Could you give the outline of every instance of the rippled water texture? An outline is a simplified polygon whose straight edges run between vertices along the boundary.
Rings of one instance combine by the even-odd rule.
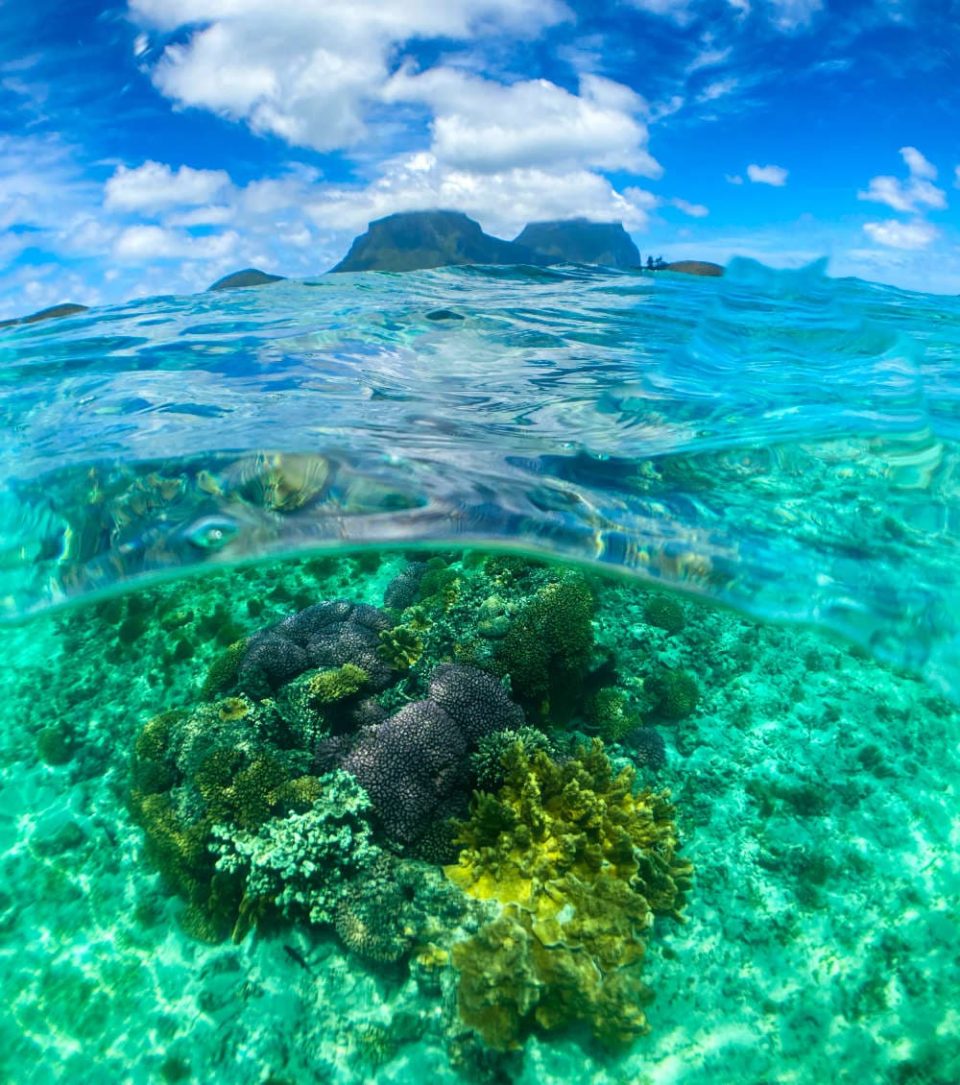
[[[600,562],[720,600],[757,615],[827,626],[957,694],[960,686],[957,442],[960,435],[960,301],[827,277],[822,266],[782,273],[739,260],[722,281],[584,269],[452,269],[401,275],[326,276],[319,281],[142,301],[0,332],[3,446],[0,503],[0,613],[10,619],[138,577],[264,554],[375,543],[482,541]]]

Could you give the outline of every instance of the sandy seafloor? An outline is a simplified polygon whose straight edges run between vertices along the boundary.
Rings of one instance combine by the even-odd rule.
[[[213,947],[187,938],[175,921],[182,904],[167,894],[143,859],[141,833],[129,818],[123,800],[132,739],[147,716],[195,697],[219,626],[231,622],[249,632],[290,611],[305,576],[299,567],[273,565],[165,585],[155,590],[194,614],[183,627],[150,619],[119,642],[108,621],[83,608],[0,631],[0,983],[0,1081],[14,1083],[156,1082],[299,1083],[510,1081],[704,1085],[837,1082],[953,1085],[960,1080],[960,717],[934,690],[816,632],[768,626],[685,599],[686,630],[673,637],[642,622],[643,588],[629,582],[604,581],[597,627],[598,643],[616,645],[622,672],[630,682],[630,661],[654,655],[697,674],[703,697],[694,716],[662,727],[669,763],[656,779],[671,788],[696,879],[683,926],[661,919],[651,937],[645,974],[657,997],[647,1013],[653,1030],[624,1055],[610,1056],[572,1035],[531,1038],[522,1054],[460,1061],[445,1037],[441,997],[419,987],[403,967],[379,971],[344,951],[331,932],[300,928]],[[316,589],[316,598],[344,596],[380,604],[385,583],[404,561],[392,554],[377,573],[348,557]],[[267,603],[255,620],[244,605],[251,594]]]

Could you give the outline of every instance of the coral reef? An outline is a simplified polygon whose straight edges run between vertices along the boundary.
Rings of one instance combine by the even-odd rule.
[[[363,815],[370,807],[369,800],[354,778],[339,770],[317,778],[315,784],[319,796],[305,813],[292,813],[264,821],[255,833],[238,831],[233,825],[213,825],[211,850],[217,854],[216,871],[241,877],[244,889],[238,923],[276,907],[289,918],[305,917],[315,924],[332,923],[339,899],[344,896],[347,882],[379,859],[381,852],[373,842],[370,827]]]
[[[590,661],[594,640],[592,621],[595,605],[594,597],[585,578],[576,573],[567,573],[557,577],[541,587],[521,605],[499,645],[496,655],[498,671],[510,676],[512,694],[532,719],[565,722],[575,710]]]
[[[516,728],[524,722],[521,710],[511,702],[498,679],[473,667],[448,664],[436,668],[428,688],[426,699],[408,704],[383,722],[361,729],[339,764],[358,779],[368,793],[388,839],[404,845],[416,842],[435,823],[458,811],[459,803],[469,794],[471,749],[484,734]]]
[[[429,938],[444,938],[468,909],[469,903],[443,876],[437,868],[419,861],[402,859],[381,851],[375,863],[359,877],[355,878],[338,900],[334,918],[335,929],[345,945],[367,959],[379,962],[399,961],[412,947],[429,942]],[[434,946],[433,953],[443,953]]]
[[[166,712],[148,721],[135,741],[129,797],[130,810],[145,832],[148,852],[167,881],[189,901],[187,920],[194,932],[215,940],[233,928],[244,892],[240,880],[216,868],[213,828],[217,825],[230,825],[240,832],[256,831],[269,818],[307,811],[322,794],[323,784],[309,773],[310,757],[303,751],[284,747],[284,723],[273,706],[259,706],[241,696],[198,706],[193,712]]]
[[[604,686],[585,700],[584,709],[585,724],[590,733],[596,734],[607,742],[619,742],[640,724],[640,717],[636,711],[632,711],[627,697],[622,691],[610,686]]]
[[[375,690],[385,689],[393,679],[393,669],[378,651],[381,633],[390,628],[391,622],[383,612],[374,607],[345,600],[330,600],[309,607],[263,630],[250,639],[238,669],[238,681],[241,689],[257,699],[267,697],[308,669],[335,669],[349,663],[366,671],[368,685]]]
[[[578,1022],[586,1023],[598,1040],[612,1046],[627,1044],[647,1029],[641,1006],[649,996],[639,976],[645,936],[656,912],[679,919],[692,868],[679,857],[677,836],[667,792],[633,791],[634,772],[626,768],[616,775],[599,739],[559,765],[543,751],[530,752],[518,742],[507,759],[505,782],[496,794],[477,793],[468,819],[460,824],[458,840],[463,846],[458,862],[445,868],[448,877],[472,897],[500,902],[502,913],[471,938],[453,946],[453,961],[460,974],[459,1005],[463,1019],[497,1049],[514,1048],[533,1027],[548,1031]]]
[[[658,593],[650,596],[644,605],[643,614],[644,621],[648,624],[664,630],[667,634],[674,635],[679,633],[685,628],[685,619],[683,610],[680,604],[670,596]]]
[[[646,767],[655,772],[663,768],[666,763],[666,749],[663,737],[655,727],[647,725],[639,727],[626,736],[624,744],[629,751],[635,764]]]
[[[548,736],[541,730],[527,726],[523,726],[513,731],[499,731],[482,737],[478,742],[476,751],[471,755],[471,764],[478,791],[494,791],[503,784],[509,765],[510,756],[519,742],[529,755],[538,749],[552,754],[552,745]]]
[[[697,708],[700,696],[699,688],[693,676],[682,670],[660,669],[644,682],[644,689],[653,699],[655,713],[668,720],[675,721],[688,717]]]

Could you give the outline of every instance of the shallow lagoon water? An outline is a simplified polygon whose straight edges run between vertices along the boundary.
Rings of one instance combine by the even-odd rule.
[[[407,1081],[428,1072],[444,1080],[650,1082],[956,1081],[960,1074],[957,812],[958,745],[953,640],[952,495],[955,302],[745,265],[724,285],[582,271],[526,276],[460,271],[246,291],[229,298],[160,299],[4,335],[7,425],[17,444],[6,456],[4,592],[8,617],[34,616],[3,628],[0,974],[5,990],[2,1074],[18,1081]],[[631,731],[606,745],[615,765],[638,762],[638,787],[670,788],[683,855],[695,869],[681,924],[661,915],[644,935],[649,1032],[622,1048],[603,1048],[584,1028],[526,1028],[518,1050],[494,1051],[458,1017],[456,969],[422,962],[422,945],[386,966],[349,951],[330,925],[291,921],[211,944],[186,932],[184,898],[161,880],[130,809],[131,756],[147,719],[199,702],[211,662],[231,643],[325,598],[380,605],[397,574],[436,552],[381,546],[443,543],[441,564],[468,585],[493,559],[484,544],[576,560],[548,575],[588,577],[596,600],[589,668],[666,747],[666,764],[654,772]],[[655,695],[663,671],[693,675],[700,695],[693,711],[673,719]],[[583,699],[544,726],[588,743],[598,728]],[[683,628],[651,622],[652,586],[674,588]],[[399,695],[413,700],[436,660],[420,660]]]

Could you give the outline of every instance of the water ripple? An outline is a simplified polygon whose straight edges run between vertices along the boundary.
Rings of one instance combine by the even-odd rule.
[[[272,553],[374,544],[458,542],[508,546],[608,565],[774,619],[825,625],[955,692],[960,691],[960,587],[957,443],[960,438],[960,302],[827,277],[822,264],[783,273],[738,260],[723,281],[589,269],[448,269],[403,275],[339,276],[250,290],[144,300],[55,322],[0,331],[0,409],[6,440],[0,454],[0,615],[8,619],[137,578]]]

